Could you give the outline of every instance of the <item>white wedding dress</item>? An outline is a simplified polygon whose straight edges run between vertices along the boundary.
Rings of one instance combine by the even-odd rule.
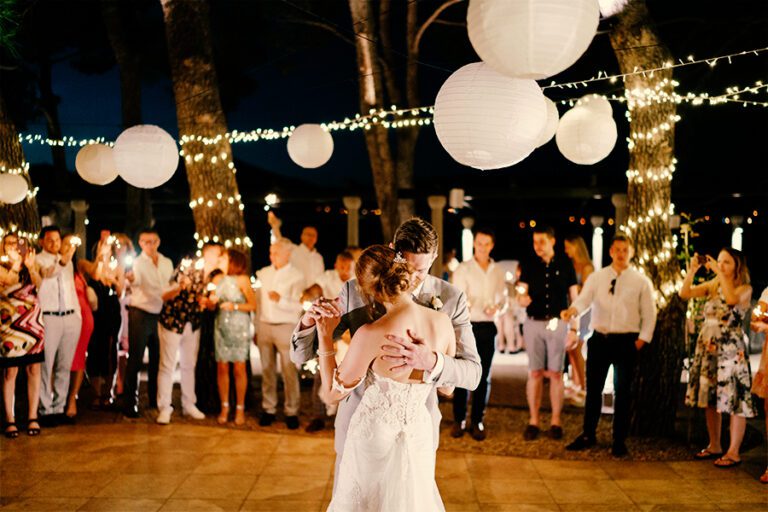
[[[336,477],[337,485],[328,511],[405,512],[409,511],[428,512],[445,510],[435,481],[435,465],[436,459],[433,422],[426,405],[427,398],[434,388],[433,384],[404,384],[376,374],[370,369],[364,382],[366,387],[363,398],[351,418],[338,475]]]

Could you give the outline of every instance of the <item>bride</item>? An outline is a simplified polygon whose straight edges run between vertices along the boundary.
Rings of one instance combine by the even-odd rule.
[[[407,331],[416,332],[426,340],[442,340],[429,344],[433,350],[454,356],[456,338],[448,315],[416,304],[411,294],[418,284],[413,271],[404,259],[391,248],[376,244],[364,250],[356,265],[356,279],[362,296],[368,297],[372,314],[376,304],[383,305],[387,312],[375,321],[359,328],[355,333],[342,363],[337,368],[332,334],[339,318],[323,318],[317,320],[321,377],[325,390],[332,400],[341,400],[359,385],[365,386],[364,395],[350,422],[333,497],[328,511],[444,511],[435,479],[435,446],[433,422],[426,405],[427,398],[434,392],[434,385],[410,378],[410,369],[391,371],[391,364],[382,359],[382,346],[387,335],[406,336]]]

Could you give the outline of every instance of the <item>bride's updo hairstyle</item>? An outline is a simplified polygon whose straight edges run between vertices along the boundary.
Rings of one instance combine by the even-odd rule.
[[[358,286],[363,296],[369,297],[379,304],[392,303],[400,294],[411,289],[413,270],[400,254],[396,253],[392,248],[384,245],[373,245],[363,251],[355,266],[355,272]]]

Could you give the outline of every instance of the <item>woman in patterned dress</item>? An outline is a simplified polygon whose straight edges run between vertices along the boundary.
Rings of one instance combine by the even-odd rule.
[[[764,404],[766,415],[766,428],[768,432],[768,341],[763,345],[759,367],[754,377],[752,391],[756,395],[764,399]],[[753,331],[765,333],[768,337],[768,288],[766,288],[759,299],[757,307],[753,311],[751,325]],[[764,484],[768,484],[768,467],[760,478],[760,482]]]
[[[215,322],[214,337],[217,366],[217,377],[221,407],[218,422],[222,424],[227,422],[229,413],[229,364],[233,363],[237,403],[234,423],[239,426],[245,423],[244,407],[247,382],[246,362],[249,356],[252,322],[249,314],[256,310],[256,297],[253,291],[247,273],[247,258],[242,252],[228,248],[224,254],[226,274],[216,276],[212,281],[216,287],[214,300],[218,305],[218,312]]]
[[[11,233],[4,237],[0,246],[0,366],[3,370],[3,392],[6,420],[4,435],[9,438],[18,438],[19,431],[15,423],[14,410],[15,382],[20,367],[25,367],[27,373],[28,415],[27,434],[34,437],[40,433],[40,426],[37,419],[37,412],[40,393],[41,363],[44,357],[43,348],[44,329],[42,315],[37,296],[37,290],[41,282],[41,277],[35,264],[35,253],[26,240],[21,239],[15,234]],[[20,246],[27,245],[26,256]]]
[[[743,321],[751,302],[752,289],[749,283],[749,274],[744,257],[740,251],[730,248],[720,250],[717,261],[710,256],[702,257],[695,254],[679,295],[684,300],[705,296],[708,300],[704,307],[705,318],[700,330],[686,394],[686,402],[689,406],[705,408],[709,445],[694,456],[698,459],[714,459],[717,467],[728,468],[741,464],[739,451],[746,427],[746,419],[757,415],[751,393],[751,377]],[[721,414],[730,414],[730,444],[727,452],[723,455],[721,444]],[[714,278],[700,285],[692,286],[693,277],[702,266],[715,274]]]

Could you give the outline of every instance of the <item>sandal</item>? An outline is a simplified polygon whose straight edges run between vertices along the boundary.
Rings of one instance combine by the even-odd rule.
[[[766,470],[763,474],[759,479],[759,481],[763,484],[768,484],[768,469],[766,469]]]
[[[10,439],[14,439],[18,437],[19,436],[19,432],[16,426],[16,422],[9,422],[7,423],[6,424],[4,434],[6,438]],[[12,428],[15,430],[10,430],[8,429]]]
[[[27,432],[28,436],[34,437],[40,435],[41,431],[41,429],[37,418],[32,418],[28,420]],[[35,427],[31,426],[32,422],[38,425]]]
[[[245,424],[244,405],[236,405],[236,411],[235,415],[234,424],[238,426],[241,426]]]
[[[221,409],[220,413],[217,418],[217,422],[220,424],[226,424],[228,420],[229,410],[229,403],[227,402],[222,402],[221,405]]]
[[[723,456],[722,452],[717,453],[710,451],[707,447],[694,455],[694,459],[699,460],[705,460],[718,459]]]
[[[714,462],[714,466],[723,469],[728,469],[738,466],[743,462],[740,460],[734,460],[726,456],[724,456],[719,458]]]

